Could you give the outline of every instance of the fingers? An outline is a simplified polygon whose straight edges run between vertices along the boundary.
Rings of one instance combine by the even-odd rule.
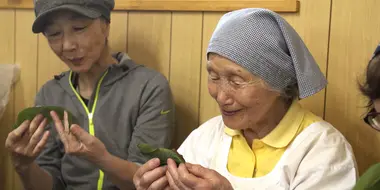
[[[164,172],[161,173],[160,171],[161,177],[157,180],[153,181],[149,187],[149,189],[163,189],[168,186],[168,181],[165,175],[166,171],[166,167],[164,171]],[[160,168],[155,168],[158,169]],[[156,173],[158,173],[157,171]]]
[[[174,180],[169,171],[166,172],[166,177],[168,181],[170,188],[174,190],[179,190],[179,188],[176,184]]]
[[[164,177],[167,169],[166,165],[165,167],[158,167],[154,169],[143,174],[140,179],[140,184],[141,184],[148,187],[149,186],[157,180],[161,178],[163,175]]]
[[[40,124],[37,129],[32,135],[30,139],[28,144],[27,149],[28,154],[32,154],[32,153],[35,148],[35,147],[37,144],[41,139],[41,135],[42,135],[44,131],[44,127],[45,127],[47,123],[47,119],[45,118]]]
[[[52,118],[56,129],[63,144],[66,146],[67,142],[67,140],[64,130],[64,128],[61,121],[59,117],[56,113],[55,111],[51,111],[50,114]]]
[[[69,134],[70,132],[69,128],[68,115],[66,111],[64,111],[64,130],[66,134]]]
[[[188,169],[187,169],[185,164],[180,164],[178,168],[178,171],[179,179],[185,186],[190,187],[196,187],[196,185],[201,183],[201,180],[195,176],[191,173],[189,173]]]
[[[147,162],[138,169],[135,175],[137,178],[141,178],[143,174],[144,175],[147,172],[152,170],[158,167],[159,167],[160,163],[160,160],[157,158],[153,158],[155,159],[152,159]]]
[[[206,176],[212,174],[213,172],[213,170],[210,170],[203,167],[199,165],[189,164],[191,163],[186,163],[186,167],[189,172],[194,175],[201,178],[206,178]]]
[[[6,140],[5,147],[9,149],[12,149],[16,142],[20,140],[27,130],[29,126],[30,122],[31,121],[26,120],[17,128],[8,134],[8,136]]]
[[[38,114],[38,115],[34,117],[30,124],[29,129],[29,133],[30,135],[34,134],[34,133],[40,124],[42,120],[43,121],[44,118],[42,114]]]
[[[94,143],[94,137],[91,135],[89,133],[79,126],[75,124],[73,124],[69,130],[70,130],[72,134],[76,139],[80,141],[85,145],[90,145]]]
[[[188,189],[181,181],[181,179],[179,177],[179,172],[177,166],[177,165],[173,160],[169,158],[167,161],[168,167],[168,173],[170,174],[171,178],[169,182],[171,187],[176,187],[178,189]]]
[[[33,155],[37,155],[41,152],[43,148],[46,144],[50,133],[48,132],[50,131],[46,131],[43,135],[41,139],[35,147],[32,153]]]

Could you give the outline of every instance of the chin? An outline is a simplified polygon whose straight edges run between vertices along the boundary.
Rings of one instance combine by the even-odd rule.
[[[81,65],[75,66],[77,65],[71,65],[70,68],[73,72],[80,73],[86,73],[90,71],[91,67],[85,65]]]
[[[243,128],[241,124],[239,124],[243,121],[239,118],[227,116],[222,115],[223,121],[224,124],[229,128],[235,130],[242,130]]]

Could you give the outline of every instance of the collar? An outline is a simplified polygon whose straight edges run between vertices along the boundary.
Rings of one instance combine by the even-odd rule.
[[[261,139],[260,140],[264,143],[270,146],[277,148],[283,148],[285,147],[293,140],[297,133],[300,127],[305,114],[305,111],[298,102],[296,99],[291,105],[287,112],[280,122],[268,135]],[[225,125],[224,130],[224,131],[227,135],[231,136],[242,135],[242,132],[238,130],[234,130],[229,128]]]

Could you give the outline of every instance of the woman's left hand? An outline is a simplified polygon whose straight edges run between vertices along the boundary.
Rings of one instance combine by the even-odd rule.
[[[168,159],[167,164],[168,162],[168,169],[166,175],[171,188],[175,190],[229,190],[233,190],[232,186],[228,180],[217,172],[213,170],[205,168],[201,166],[188,163],[184,164],[180,164],[178,169],[176,163],[172,159]]]
[[[52,117],[57,131],[61,140],[64,145],[65,152],[68,154],[74,155],[82,157],[91,162],[96,164],[96,163],[100,162],[100,159],[106,157],[107,154],[109,154],[104,144],[97,138],[91,135],[79,126],[75,124],[71,125],[71,128],[69,125],[67,111],[64,112],[64,121],[63,125],[57,114],[53,111],[50,113]]]

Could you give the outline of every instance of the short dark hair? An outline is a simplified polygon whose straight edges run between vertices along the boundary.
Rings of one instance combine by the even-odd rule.
[[[363,95],[367,97],[369,99],[367,105],[368,109],[369,108],[373,106],[373,101],[380,98],[380,54],[378,54],[369,62],[367,66],[365,75],[365,79],[363,83],[359,83],[359,88]]]
[[[282,94],[281,92],[281,97],[286,101],[284,102],[291,104],[293,101],[294,100],[298,99],[299,95],[298,83],[294,83],[289,85],[284,89],[283,90]]]

